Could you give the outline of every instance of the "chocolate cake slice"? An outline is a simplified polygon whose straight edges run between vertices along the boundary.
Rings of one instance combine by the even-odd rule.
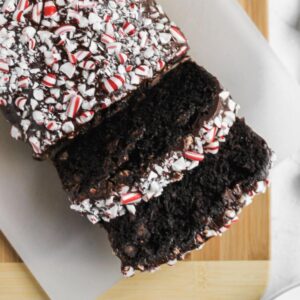
[[[68,139],[72,139],[77,135],[100,123],[103,119],[103,111],[116,102],[128,99],[135,90],[156,82],[162,74],[174,67],[185,55],[188,49],[186,38],[180,30],[166,15],[160,6],[151,0],[56,0],[37,1],[27,0],[0,0],[0,107],[12,125],[11,134],[13,138],[26,140],[31,145],[36,158],[44,158]],[[116,111],[124,106],[119,106]]]
[[[237,106],[230,97],[229,93],[223,90],[216,79],[202,68],[190,61],[186,61],[172,70],[162,78],[158,84],[150,89],[136,92],[128,102],[128,107],[111,117],[107,117],[101,124],[84,135],[79,137],[61,149],[53,159],[65,189],[69,194],[72,203],[71,208],[87,216],[91,222],[96,223],[101,220],[109,221],[126,213],[134,213],[141,202],[151,200],[160,196],[167,185],[182,179],[184,175],[201,164],[208,154],[216,154],[234,122],[236,117]]]
[[[103,222],[103,226],[107,232],[114,252],[121,260],[123,273],[127,276],[132,276],[135,270],[146,271],[153,270],[165,263],[172,265],[183,258],[186,253],[195,249],[201,249],[206,241],[214,236],[220,235],[226,231],[232,223],[236,222],[243,206],[250,203],[252,197],[256,194],[264,191],[268,183],[267,179],[271,161],[271,152],[264,140],[256,134],[245,124],[243,120],[237,119],[230,132],[225,143],[221,147],[219,153],[215,155],[209,154],[199,167],[186,174],[180,182],[173,183],[166,187],[163,194],[153,201],[141,203],[135,214],[127,214],[113,220],[109,223]]]

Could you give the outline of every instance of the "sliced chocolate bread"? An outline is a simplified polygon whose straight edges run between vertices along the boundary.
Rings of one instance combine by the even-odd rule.
[[[264,191],[268,183],[267,179],[271,161],[271,152],[265,141],[246,126],[243,120],[237,119],[227,138],[216,155],[208,154],[199,167],[187,173],[181,181],[168,185],[161,196],[153,201],[141,203],[134,214],[127,214],[113,220],[109,223],[103,222],[103,226],[107,232],[114,252],[121,260],[123,273],[127,276],[133,275],[135,270],[146,271],[153,270],[162,264],[167,263],[173,265],[177,260],[181,260],[187,252],[196,249],[201,249],[206,241],[214,236],[220,235],[228,229],[230,225],[238,220],[238,215],[243,207],[251,202],[251,198],[256,194]]]
[[[223,91],[217,79],[202,68],[190,61],[186,61],[169,72],[152,88],[136,92],[128,102],[128,106],[111,117],[107,117],[101,124],[84,135],[80,136],[60,150],[53,159],[65,189],[69,194],[72,203],[71,208],[87,216],[91,222],[96,223],[101,220],[108,221],[129,212],[133,214],[141,202],[148,201],[160,196],[166,186],[173,182],[180,181],[186,173],[202,164],[208,154],[218,154],[220,143],[224,143],[231,127],[235,121],[237,108],[236,104],[232,100],[228,92]]]
[[[11,134],[13,138],[26,140],[31,145],[36,158],[45,158],[62,143],[100,123],[103,118],[103,110],[115,103],[128,98],[135,90],[157,81],[161,75],[178,63],[188,50],[186,38],[175,24],[170,21],[160,6],[151,0],[110,0],[86,1],[60,0],[54,1],[0,0],[0,107],[12,125]]]

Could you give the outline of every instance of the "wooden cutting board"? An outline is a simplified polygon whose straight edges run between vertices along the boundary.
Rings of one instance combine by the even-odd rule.
[[[267,283],[268,265],[270,254],[270,202],[269,193],[256,198],[253,204],[245,209],[240,218],[240,222],[232,227],[222,238],[215,238],[208,242],[203,251],[190,253],[185,262],[181,263],[175,268],[165,268],[154,276],[150,274],[143,274],[127,281],[125,285],[123,280],[106,294],[98,299],[107,300],[163,299],[199,299],[199,295],[208,300],[219,299],[259,299]],[[47,297],[2,233],[0,231],[0,299],[47,299]],[[267,39],[268,36],[268,0],[238,0]],[[221,285],[221,289],[214,288]],[[224,262],[229,259],[232,262]]]

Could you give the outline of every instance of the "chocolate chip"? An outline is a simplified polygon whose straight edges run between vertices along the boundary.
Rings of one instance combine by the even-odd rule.
[[[136,256],[137,252],[137,248],[131,245],[128,245],[124,247],[124,253],[131,258],[134,258]]]

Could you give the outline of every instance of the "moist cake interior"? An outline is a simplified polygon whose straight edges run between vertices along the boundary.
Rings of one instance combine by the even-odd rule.
[[[160,197],[148,202],[141,203],[136,211],[136,215],[128,214],[103,224],[108,233],[114,252],[122,260],[122,267],[131,266],[135,269],[150,270],[170,260],[182,258],[182,254],[197,247],[201,244],[195,244],[195,235],[203,233],[205,226],[209,223],[210,228],[217,231],[227,223],[225,216],[228,209],[237,212],[243,206],[240,201],[241,195],[254,189],[256,182],[266,180],[270,166],[270,157],[271,153],[264,140],[252,131],[242,120],[238,119],[230,132],[226,142],[222,146],[219,153],[215,155],[208,154],[199,167],[186,174],[182,181],[171,184],[165,188],[164,192]],[[205,242],[205,236],[201,236]]]
[[[160,157],[164,154],[181,146],[183,137],[198,130],[206,119],[211,117],[214,113],[218,104],[221,89],[217,80],[205,70],[191,61],[187,61],[171,71],[154,87],[136,92],[125,109],[115,114],[110,118],[106,118],[104,122],[84,135],[78,137],[72,142],[58,152],[54,158],[54,161],[65,188],[78,200],[88,197],[104,197],[115,183],[115,180],[125,180],[127,185],[133,182],[144,172],[149,163]],[[113,178],[115,174],[123,171],[127,178],[117,179]],[[93,194],[89,194],[92,188]]]

